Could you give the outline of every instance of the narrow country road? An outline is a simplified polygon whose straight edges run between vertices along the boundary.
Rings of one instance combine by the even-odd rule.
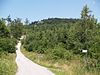
[[[21,53],[20,49],[21,45],[21,41],[19,41],[16,47],[17,48],[16,53],[17,57],[16,55],[16,61],[18,68],[16,75],[56,75],[54,74],[46,68],[39,65],[33,62],[27,58]]]

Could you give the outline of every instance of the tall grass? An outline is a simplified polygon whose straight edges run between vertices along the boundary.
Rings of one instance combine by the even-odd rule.
[[[16,68],[15,58],[15,54],[12,54],[8,53],[10,54],[6,53],[0,53],[0,75],[15,75],[17,67]]]

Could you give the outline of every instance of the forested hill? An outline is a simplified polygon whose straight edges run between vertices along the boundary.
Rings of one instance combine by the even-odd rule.
[[[81,20],[79,19],[67,18],[47,18],[49,19],[44,19],[40,21],[35,21],[29,24],[32,25],[36,24],[40,25],[41,23],[44,24],[57,24],[61,23],[59,24],[64,23],[76,23],[76,22]]]

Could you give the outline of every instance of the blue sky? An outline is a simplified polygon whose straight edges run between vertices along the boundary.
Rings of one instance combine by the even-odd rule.
[[[24,21],[26,17],[27,18],[31,21],[40,20],[48,18],[53,18],[57,17],[62,18],[80,18],[80,14],[82,9],[85,4],[87,4],[89,8],[93,11],[92,14],[94,14],[96,18],[100,21],[100,8],[99,10],[100,5],[100,1],[98,0],[0,0],[0,17],[4,17],[4,18],[8,16],[10,13],[10,15],[12,19],[17,18],[22,18]]]

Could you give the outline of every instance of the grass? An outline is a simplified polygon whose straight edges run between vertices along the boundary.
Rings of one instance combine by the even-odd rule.
[[[0,75],[15,75],[17,67],[16,68],[15,58],[15,54],[14,53],[12,54],[8,53],[10,54],[6,53],[0,53]]]
[[[100,72],[94,71],[89,71],[89,72],[84,68],[84,64],[82,64],[79,57],[75,57],[77,58],[78,58],[78,59],[67,61],[63,60],[53,61],[55,60],[50,60],[46,59],[46,56],[42,54],[38,54],[33,52],[29,52],[24,49],[22,49],[22,53],[28,58],[36,63],[37,63],[48,68],[50,70],[56,74],[54,75],[100,75]]]

